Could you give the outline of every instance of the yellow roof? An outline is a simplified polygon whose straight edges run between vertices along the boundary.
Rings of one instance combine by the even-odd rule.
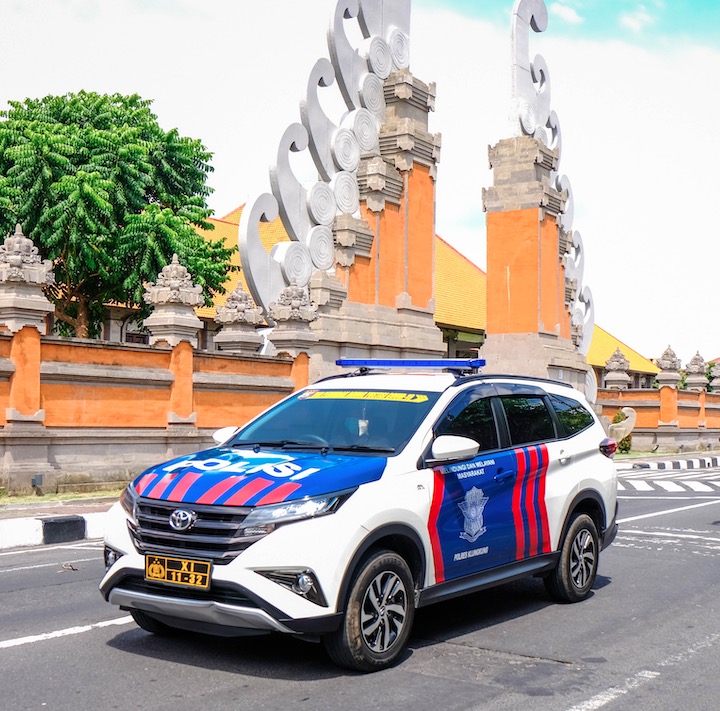
[[[599,326],[595,325],[591,345],[587,357],[587,362],[594,367],[604,368],[606,363],[618,347],[630,364],[629,369],[636,372],[655,374],[661,372],[659,368],[653,363],[628,346],[617,339]]]
[[[484,331],[486,327],[486,273],[437,235],[435,245],[435,274],[434,281],[435,303],[435,323],[471,332]]]

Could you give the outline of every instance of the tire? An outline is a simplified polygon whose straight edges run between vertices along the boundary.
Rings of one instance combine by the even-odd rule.
[[[137,610],[131,610],[130,613],[137,625],[144,630],[153,634],[164,636],[168,636],[175,633],[174,629],[156,619],[143,611]]]
[[[578,602],[585,599],[590,595],[597,573],[599,550],[599,540],[596,526],[592,518],[586,514],[578,514],[571,520],[560,550],[560,557],[557,568],[544,579],[546,589],[551,597],[560,602]]]
[[[376,553],[366,560],[358,571],[351,587],[342,623],[339,629],[323,638],[325,649],[332,660],[341,667],[366,672],[381,670],[392,665],[404,649],[409,637],[414,617],[414,586],[412,574],[405,560],[391,551],[384,550]]]

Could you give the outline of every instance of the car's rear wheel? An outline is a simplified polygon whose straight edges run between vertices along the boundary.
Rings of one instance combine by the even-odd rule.
[[[137,610],[131,610],[130,613],[137,625],[146,631],[154,634],[166,636],[172,634],[176,631],[171,627],[156,619],[143,611]]]
[[[598,566],[599,544],[597,529],[593,520],[588,514],[578,514],[571,521],[561,547],[559,561],[556,569],[545,578],[546,589],[553,598],[562,602],[578,602],[588,597],[594,584]]]
[[[414,616],[414,587],[412,575],[406,561],[393,552],[385,550],[376,553],[367,559],[357,573],[351,588],[341,626],[338,630],[324,637],[324,645],[331,659],[340,666],[365,672],[383,669],[393,664],[406,645],[411,629]]]

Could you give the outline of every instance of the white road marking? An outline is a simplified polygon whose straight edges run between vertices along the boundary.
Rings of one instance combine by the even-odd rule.
[[[54,545],[41,545],[16,549],[11,551],[0,551],[0,557],[22,555],[28,555],[34,553],[51,551],[56,550],[76,550],[80,549],[103,550],[102,539],[97,539],[90,541],[86,540],[75,545],[62,544]]]
[[[702,482],[698,481],[683,481],[683,483],[691,489],[696,492],[712,492],[716,490]]]
[[[715,499],[710,501],[667,510],[620,519],[616,522],[619,524],[666,515],[698,508],[715,504],[715,505],[720,504],[720,499]]]
[[[0,574],[5,573],[16,572],[51,567],[60,567],[65,563],[76,563],[102,561],[102,558],[96,557],[89,558],[42,564],[10,568],[0,569]]]
[[[630,536],[640,535],[656,537],[664,537],[676,539],[686,539],[706,541],[717,543],[720,543],[720,537],[714,536],[705,536],[682,533],[663,532],[643,531],[632,529],[625,531],[618,531],[619,536],[625,535]]]
[[[647,492],[649,491],[653,491],[654,489],[647,481],[643,480],[632,480],[630,481],[626,481],[627,486],[637,491],[643,491]]]
[[[613,687],[578,705],[571,707],[568,711],[594,711],[604,706],[631,691],[636,689],[645,683],[660,676],[660,672],[653,672],[644,670],[627,679],[622,687]]]
[[[66,636],[69,636],[84,633],[96,629],[116,625],[123,625],[132,622],[132,616],[128,616],[93,624],[68,628],[47,633],[35,635],[3,641],[0,641],[0,649],[4,649]]]
[[[679,492],[686,491],[682,486],[673,481],[664,481],[660,480],[655,482],[658,486],[667,491],[671,493],[675,492]]]
[[[644,670],[625,680],[624,684],[619,687],[613,687],[583,702],[568,709],[568,711],[596,711],[620,697],[650,681],[661,676],[660,672]],[[693,646],[667,658],[656,665],[660,667],[670,667],[687,662],[698,653],[715,645],[720,639],[720,632],[708,636]]]

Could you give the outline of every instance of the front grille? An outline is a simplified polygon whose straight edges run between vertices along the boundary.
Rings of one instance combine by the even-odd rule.
[[[237,606],[258,608],[258,605],[241,588],[228,584],[213,582],[210,588],[206,590],[165,585],[146,581],[141,577],[132,575],[125,577],[118,581],[115,587],[120,589],[163,597],[180,598],[201,601],[210,601]]]
[[[240,536],[241,525],[252,509],[248,507],[233,507],[179,504],[174,502],[157,501],[140,497],[135,504],[136,525],[129,522],[129,527],[135,546],[140,554],[153,553],[172,556],[196,558],[212,561],[216,564],[227,564],[257,539]],[[187,531],[181,532],[173,530],[169,523],[170,516],[178,507],[194,511],[197,515],[196,523]]]

